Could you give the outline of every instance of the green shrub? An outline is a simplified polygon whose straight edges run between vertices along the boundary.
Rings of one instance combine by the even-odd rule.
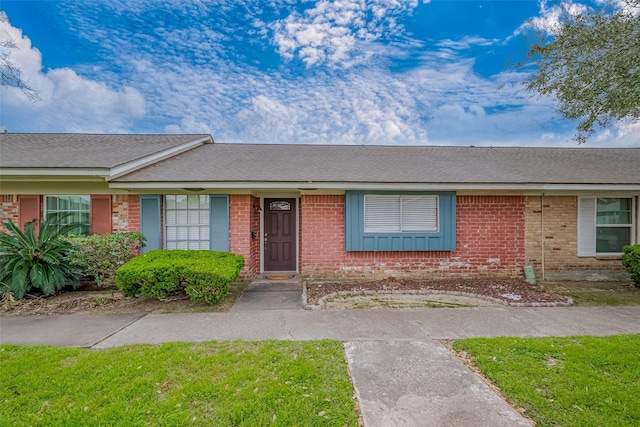
[[[116,270],[116,282],[118,287],[125,296],[135,296],[140,294],[152,298],[160,299],[185,292],[193,301],[204,301],[210,304],[217,303],[228,294],[230,283],[237,278],[244,263],[244,257],[232,253],[203,250],[155,250],[134,258]]]
[[[628,245],[623,248],[622,262],[626,269],[631,275],[631,279],[636,287],[640,287],[640,245]]]
[[[80,226],[76,223],[63,225],[68,215],[49,215],[40,225],[38,234],[35,230],[35,224],[31,222],[26,223],[23,231],[10,220],[4,223],[8,233],[0,233],[0,294],[10,294],[17,300],[22,299],[32,288],[40,289],[44,295],[51,295],[66,285],[77,286],[79,275],[77,267],[68,263],[68,256],[72,248],[71,243],[63,239],[64,235]]]
[[[75,246],[70,254],[70,262],[80,268],[83,275],[94,277],[98,286],[115,288],[115,275],[116,269],[134,257],[140,254],[140,250],[144,245],[145,237],[140,233],[128,232],[126,233],[116,233],[104,235],[74,236],[66,238]]]

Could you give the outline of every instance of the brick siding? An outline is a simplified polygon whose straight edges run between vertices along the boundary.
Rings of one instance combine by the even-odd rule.
[[[140,199],[139,195],[112,195],[112,232],[140,232]]]
[[[245,259],[245,265],[241,271],[241,280],[249,280],[259,273],[260,269],[260,239],[251,239],[251,231],[259,231],[260,227],[260,212],[258,208],[258,199],[251,195],[230,195],[230,251],[239,255],[243,255]]]
[[[546,196],[541,200],[541,196],[528,196],[525,200],[526,241],[525,250],[527,264],[532,265],[538,278],[542,277],[542,244],[544,240],[544,248],[545,280],[628,280],[628,275],[622,265],[619,257],[608,258],[582,257],[577,257],[577,212],[578,198],[574,196]],[[542,216],[544,220],[544,233],[542,229]]]
[[[0,195],[1,206],[0,215],[0,232],[7,232],[6,228],[4,227],[4,223],[10,220],[17,225],[19,224],[19,212],[18,195]]]
[[[140,232],[140,204],[138,195],[112,195],[112,232]],[[0,217],[0,223],[3,223],[10,219],[17,224],[19,217],[19,204],[17,195],[0,195],[1,204]],[[5,226],[0,226],[0,231],[6,231]]]
[[[387,252],[348,252],[344,250],[344,220],[345,198],[341,195],[303,195],[300,200],[300,273],[311,278],[361,278],[400,277],[440,277],[457,276],[468,277],[491,276],[521,277],[524,263],[524,198],[520,196],[457,196],[457,249],[453,251]]]

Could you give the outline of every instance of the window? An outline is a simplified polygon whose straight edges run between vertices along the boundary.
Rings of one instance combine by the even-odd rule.
[[[56,214],[61,215],[70,214],[62,220],[61,225],[73,223],[78,223],[82,226],[73,230],[70,234],[81,234],[88,235],[90,226],[90,196],[45,196],[45,217]]]
[[[632,228],[632,199],[628,198],[597,198],[596,221],[596,253],[621,253],[623,246],[631,244]]]
[[[167,195],[165,199],[166,225],[166,229],[165,240],[167,249],[210,249],[210,197],[206,195]]]
[[[368,233],[385,232],[438,232],[438,196],[432,195],[364,195],[364,231]]]
[[[451,251],[456,249],[456,196],[454,192],[408,192],[364,191],[347,190],[345,194],[345,251]]]
[[[623,246],[633,244],[634,216],[634,202],[632,198],[579,198],[578,211],[578,256],[594,256],[598,254],[617,254],[622,252]]]

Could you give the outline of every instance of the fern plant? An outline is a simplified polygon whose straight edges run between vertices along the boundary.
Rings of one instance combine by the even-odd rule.
[[[23,231],[10,220],[4,223],[8,233],[0,233],[0,282],[5,285],[0,289],[0,293],[4,294],[11,293],[16,300],[22,299],[32,289],[36,288],[41,290],[44,295],[51,295],[66,285],[78,286],[79,272],[76,266],[70,264],[67,260],[68,254],[72,248],[72,244],[61,237],[77,228],[79,224],[62,224],[67,215],[50,215],[42,222],[37,233],[33,222],[26,223]]]

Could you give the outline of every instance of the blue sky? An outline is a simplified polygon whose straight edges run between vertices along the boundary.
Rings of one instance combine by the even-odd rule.
[[[286,143],[573,146],[574,124],[556,115],[554,99],[531,97],[517,83],[524,75],[508,71],[506,62],[524,58],[533,27],[551,31],[562,10],[581,10],[582,4],[540,1],[377,0],[299,1],[275,0],[53,1],[3,0],[1,6],[10,22],[0,26],[0,38],[14,40],[21,48],[11,54],[41,99],[33,102],[13,88],[2,87],[0,128],[13,132],[211,133],[217,142]],[[591,146],[636,146],[640,144],[640,124],[624,122],[601,131],[587,143]]]

